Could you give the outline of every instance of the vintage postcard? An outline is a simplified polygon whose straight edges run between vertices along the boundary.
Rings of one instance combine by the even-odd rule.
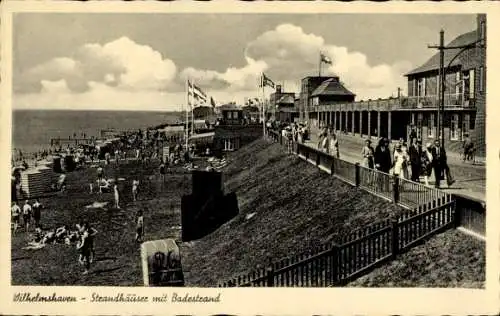
[[[292,314],[494,314],[500,309],[499,292],[498,139],[495,118],[498,113],[498,55],[499,6],[492,3],[386,3],[382,4],[282,3],[250,3],[236,2],[192,3],[6,3],[2,8],[2,165],[4,181],[10,172],[10,184],[4,183],[1,242],[2,314],[208,314]]]

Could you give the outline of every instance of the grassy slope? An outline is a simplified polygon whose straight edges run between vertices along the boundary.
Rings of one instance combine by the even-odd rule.
[[[182,244],[183,266],[186,271],[186,280],[188,285],[197,286],[216,286],[218,282],[224,281],[239,274],[252,271],[259,265],[267,264],[269,256],[275,260],[301,253],[314,246],[332,241],[341,231],[359,228],[397,213],[400,208],[362,191],[356,189],[320,171],[315,167],[296,158],[286,155],[278,144],[270,144],[259,140],[233,154],[225,171],[225,192],[233,191],[237,193],[240,210],[240,214],[213,233],[197,241]],[[247,220],[245,216],[255,213],[253,217]]]
[[[414,248],[399,257],[394,261],[352,282],[347,286],[360,287],[451,287],[480,288],[484,287],[485,275],[485,243],[475,239],[456,230],[450,230],[432,238],[425,244]]]

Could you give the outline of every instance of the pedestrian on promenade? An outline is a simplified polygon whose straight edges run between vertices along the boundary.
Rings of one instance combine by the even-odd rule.
[[[339,149],[338,140],[334,131],[333,128],[330,128],[330,138],[329,143],[330,151],[329,149],[330,155],[331,155],[336,158],[339,158]]]
[[[422,151],[421,162],[422,160],[422,174],[424,177],[424,179],[426,186],[429,186],[429,180],[428,180],[432,173],[433,166],[432,161],[433,161],[432,150],[432,143],[427,143],[425,147]]]
[[[422,150],[421,147],[421,141],[416,139],[417,138],[412,138],[412,143],[410,147],[409,148],[409,156],[411,168],[411,180],[415,182],[419,182],[421,163]]]
[[[361,154],[363,158],[362,165],[367,168],[372,169],[374,168],[374,150],[372,146],[371,145],[371,140],[368,139],[365,141],[365,145],[362,150]]]
[[[391,166],[391,156],[390,151],[388,147],[388,140],[385,138],[381,138],[378,143],[375,149],[374,158],[375,168],[380,171],[385,173],[389,173]],[[379,189],[385,191],[389,191],[389,179],[385,176],[379,174],[377,182]]]
[[[388,140],[385,138],[381,138],[378,143],[375,149],[374,157],[375,167],[378,170],[385,173],[389,173],[391,166],[391,155],[388,146]]]
[[[395,145],[395,150],[393,162],[393,174],[397,177],[404,179],[407,178],[407,163],[408,157],[406,153],[402,150],[402,146],[401,143],[399,143]]]
[[[446,177],[448,187],[452,185],[455,182],[452,177],[449,167],[447,163],[447,159],[446,150],[440,146],[440,141],[436,139],[434,146],[433,155],[434,169],[436,181],[435,182],[435,187],[440,189],[440,181],[443,180],[445,175]]]
[[[470,138],[468,133],[465,133],[464,135],[463,148],[463,162],[471,160],[471,159],[473,156],[474,149],[474,145],[471,139]]]

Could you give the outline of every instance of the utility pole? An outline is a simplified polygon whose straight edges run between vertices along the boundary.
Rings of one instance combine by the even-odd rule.
[[[482,41],[478,40],[464,45],[454,46],[444,46],[444,30],[440,30],[440,45],[428,45],[428,48],[435,48],[439,49],[440,53],[440,61],[439,76],[440,80],[439,89],[439,100],[438,109],[437,132],[441,134],[441,145],[444,149],[444,108],[445,110],[444,102],[445,80],[446,73],[449,68],[457,57],[466,50],[476,47],[476,45]],[[459,49],[461,50],[453,56],[446,67],[444,65],[444,51],[450,49],[454,50]]]
[[[445,86],[444,84],[445,80],[444,57],[444,32],[443,28],[440,32],[440,42],[439,46],[433,45],[435,46],[428,45],[428,48],[435,48],[439,49],[440,55],[439,80],[439,100],[437,108],[437,133],[441,138],[441,145],[444,149],[444,92]]]

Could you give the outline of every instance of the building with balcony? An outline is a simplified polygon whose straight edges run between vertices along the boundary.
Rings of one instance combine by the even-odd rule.
[[[283,122],[292,122],[296,120],[299,116],[299,110],[295,103],[296,98],[294,92],[284,92],[281,85],[276,85],[276,91],[271,94],[269,99],[270,109],[271,115],[277,120]]]
[[[215,127],[214,140],[214,149],[217,154],[224,152],[228,152],[237,150],[243,146],[263,136],[263,128],[261,123],[253,122],[247,118],[245,118],[245,112],[243,108],[233,104],[228,104],[219,107],[222,117]]]
[[[439,75],[440,57],[438,52],[422,65],[406,74],[408,85],[408,98],[402,102],[402,109],[410,113],[409,122],[415,126],[417,134],[425,141],[435,139],[440,136],[444,137],[446,146],[450,150],[459,152],[465,133],[469,134],[476,145],[479,155],[485,156],[485,106],[486,82],[486,15],[477,15],[477,29],[461,35],[446,45],[452,47],[473,44],[470,48],[464,50],[458,49],[449,49],[444,51],[445,80],[443,121],[444,129],[444,136],[437,129],[437,109],[440,103],[439,90]]]
[[[316,109],[320,124],[329,125],[338,131],[362,137],[386,137],[390,139],[407,139],[412,127],[424,143],[437,139],[437,112],[440,99],[438,94],[440,57],[438,52],[422,65],[406,74],[408,82],[408,97],[401,96],[399,92],[397,97],[384,99],[350,102],[339,102],[335,99],[323,98],[318,95],[326,79],[313,90],[308,88],[317,82],[304,79],[300,102],[302,108],[310,101],[309,109]],[[445,50],[444,64],[446,68],[445,84],[444,111],[443,117],[445,145],[448,151],[461,152],[463,136],[468,132],[477,148],[477,155],[485,158],[485,107],[486,85],[486,15],[477,15],[477,29],[459,36],[449,43],[448,47],[475,44],[465,50],[455,49]],[[317,115],[312,111],[306,111],[313,120]]]

